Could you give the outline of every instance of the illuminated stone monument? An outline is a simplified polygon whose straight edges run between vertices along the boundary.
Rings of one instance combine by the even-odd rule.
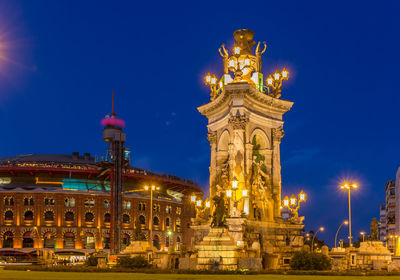
[[[208,118],[208,138],[211,147],[210,178],[210,199],[204,203],[197,203],[198,217],[191,223],[195,233],[194,244],[198,251],[198,269],[209,269],[215,266],[219,269],[246,268],[251,263],[255,269],[285,267],[290,259],[292,252],[303,247],[303,238],[299,234],[303,227],[302,218],[297,217],[297,211],[289,221],[284,221],[281,217],[281,178],[280,145],[284,133],[283,126],[283,115],[292,108],[293,102],[280,99],[282,82],[288,78],[289,72],[285,69],[267,77],[265,87],[261,67],[261,55],[266,51],[266,43],[255,43],[253,30],[242,29],[234,32],[235,43],[230,53],[223,44],[219,50],[223,60],[224,74],[219,80],[215,75],[207,74],[204,81],[211,87],[211,102],[198,107],[199,112]],[[220,243],[225,245],[224,249],[218,246],[218,234],[224,241]],[[237,259],[224,260],[224,254],[226,254]],[[305,200],[304,194],[298,199]],[[214,244],[214,251],[210,250]]]

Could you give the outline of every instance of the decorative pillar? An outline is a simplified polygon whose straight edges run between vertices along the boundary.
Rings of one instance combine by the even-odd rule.
[[[217,158],[216,160],[217,154],[217,132],[215,131],[209,131],[207,135],[207,138],[210,144],[211,152],[210,164],[209,168],[210,178],[209,176],[210,192],[210,196],[211,198],[215,196],[215,191],[212,187],[214,184],[217,169]]]
[[[280,217],[281,194],[281,174],[280,151],[280,146],[281,140],[284,135],[284,131],[282,127],[277,128],[272,128],[272,149],[273,147],[272,156],[272,186],[273,190],[274,208],[274,217]]]

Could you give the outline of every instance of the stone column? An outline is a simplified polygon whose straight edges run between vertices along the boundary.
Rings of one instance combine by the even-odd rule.
[[[281,140],[284,135],[284,131],[282,127],[277,128],[272,128],[272,150],[273,148],[272,155],[272,187],[274,202],[274,217],[280,217],[281,192],[281,174],[280,151],[280,146]]]
[[[210,175],[209,179],[210,189],[210,198],[214,197],[215,195],[215,191],[212,187],[214,183],[217,169],[217,153],[216,155],[217,149],[217,132],[215,131],[209,131],[207,137],[208,140],[210,144],[210,148],[211,152],[210,159],[209,173]]]
[[[236,177],[238,181],[238,188],[235,195],[238,201],[240,200],[241,196],[241,192],[246,186],[246,156],[246,136],[245,131],[250,118],[244,115],[238,115],[232,116],[229,120],[229,124],[232,128],[233,133],[232,138],[232,146],[230,150],[231,170],[231,180]],[[241,211],[243,211],[243,205],[239,203],[238,208]]]

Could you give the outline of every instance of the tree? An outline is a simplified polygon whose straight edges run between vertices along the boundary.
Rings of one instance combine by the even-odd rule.
[[[292,258],[290,263],[291,269],[296,270],[330,270],[331,268],[331,263],[330,258],[320,253],[309,252],[304,250],[296,252],[295,252]]]

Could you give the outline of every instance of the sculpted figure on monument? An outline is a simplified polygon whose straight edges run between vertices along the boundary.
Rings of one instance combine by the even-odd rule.
[[[263,50],[260,51],[260,43],[262,42],[258,42],[255,53],[256,53],[256,72],[261,72],[261,68],[262,64],[261,59],[262,54],[266,51],[267,46],[266,42],[263,42],[264,46]]]
[[[226,212],[225,201],[223,192],[220,192],[220,193],[213,197],[214,205],[214,210],[211,225],[212,228],[219,227],[225,227],[225,220]]]
[[[221,46],[221,48],[219,48],[219,52],[220,54],[223,58],[223,68],[224,74],[228,74],[229,73],[228,68],[228,62],[229,54],[224,45],[223,43]]]

